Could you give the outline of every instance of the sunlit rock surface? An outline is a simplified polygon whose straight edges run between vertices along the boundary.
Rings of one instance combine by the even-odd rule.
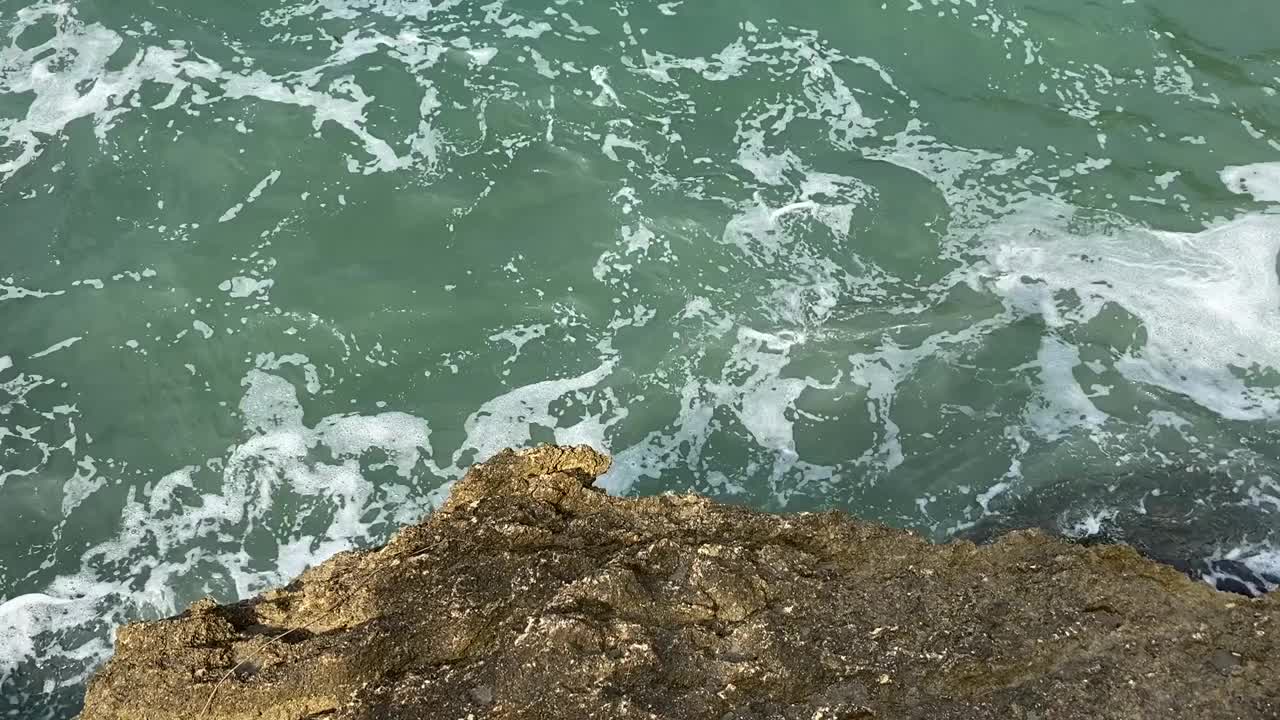
[[[1028,531],[1010,533],[990,544],[931,544],[913,535],[833,513],[776,516],[687,496],[614,498],[591,488],[610,460],[588,448],[545,448],[500,454],[459,481],[445,507],[375,551],[344,553],[308,571],[287,587],[235,605],[199,604],[177,618],[132,625],[119,631],[116,655],[91,683],[82,720],[148,720],[480,718],[931,718],[1271,718],[1280,716],[1277,600],[1225,594],[1122,546],[1079,546]]]

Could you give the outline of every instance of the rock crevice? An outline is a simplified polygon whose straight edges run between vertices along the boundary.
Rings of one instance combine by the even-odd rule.
[[[776,718],[814,720],[826,718],[1280,718],[1275,597],[1248,599],[1216,591],[1121,545],[1081,547],[1029,531],[1010,533],[989,544],[931,544],[909,533],[855,520],[839,512],[775,516],[686,495],[617,499],[590,487],[610,461],[589,448],[550,447],[506,452],[470,470],[443,508],[375,550],[343,553],[308,571],[286,587],[231,606],[202,601],[178,617],[121,628],[115,655],[90,684],[82,720],[151,720],[479,718]]]

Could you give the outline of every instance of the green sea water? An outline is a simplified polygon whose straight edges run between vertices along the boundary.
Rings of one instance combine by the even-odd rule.
[[[117,624],[176,612],[203,595],[228,600],[256,593],[343,549],[377,543],[437,505],[467,466],[506,446],[587,442],[616,457],[602,485],[618,495],[690,490],[769,510],[841,509],[944,539],[992,524],[1048,524],[1070,535],[1120,532],[1157,514],[1185,543],[1167,551],[1190,571],[1258,593],[1280,582],[1275,510],[1280,507],[1280,215],[1280,2],[1187,0],[587,1],[288,0],[258,3],[0,0],[0,717],[67,718],[76,712],[87,675],[107,657]]]

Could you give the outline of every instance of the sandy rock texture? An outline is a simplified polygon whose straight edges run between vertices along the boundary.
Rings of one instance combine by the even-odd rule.
[[[116,654],[90,684],[82,720],[337,720],[577,718],[687,720],[880,718],[1042,720],[1073,718],[1280,718],[1280,602],[1274,595],[1256,599],[1222,593],[1120,545],[1082,547],[1033,531],[1012,532],[985,546],[961,541],[940,545],[836,512],[793,515],[766,514],[690,496],[613,498],[591,488],[610,460],[589,448],[547,447],[503,453],[469,471],[443,508],[375,550],[340,554],[282,588],[231,606],[202,601],[178,617],[128,626],[118,633]]]

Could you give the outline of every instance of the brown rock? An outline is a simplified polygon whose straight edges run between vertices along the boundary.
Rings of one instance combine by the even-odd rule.
[[[502,718],[659,718],[664,719],[973,718],[1280,718],[1277,601],[1225,595],[1121,546],[1076,547],[1035,532],[1014,532],[989,545],[932,545],[909,533],[864,523],[839,513],[772,515],[692,497],[611,498],[589,487],[610,461],[588,448],[545,447],[518,453],[507,451],[468,472],[442,509],[376,551],[344,553],[305,573],[286,588],[234,605],[199,604],[179,617],[122,628],[115,656],[90,684],[82,720]]]

